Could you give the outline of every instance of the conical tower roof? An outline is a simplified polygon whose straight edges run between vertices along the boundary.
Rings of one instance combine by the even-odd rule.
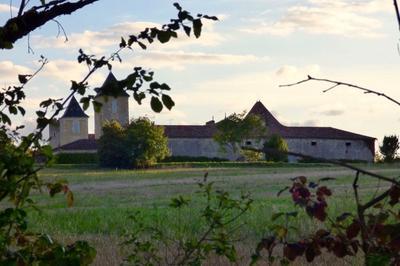
[[[257,101],[253,106],[249,112],[249,114],[252,114],[260,116],[266,123],[267,127],[271,129],[272,128],[279,128],[284,126],[272,115],[272,113],[260,102],[262,101]]]
[[[121,88],[117,88],[118,84],[118,80],[115,77],[111,71],[110,70],[109,74],[101,87],[97,88],[94,89],[97,93],[96,97],[99,96],[115,96],[113,97],[120,96],[129,97],[129,95]]]
[[[72,96],[72,97],[62,117],[62,118],[73,117],[88,117],[90,116],[86,115],[81,107],[74,96]]]

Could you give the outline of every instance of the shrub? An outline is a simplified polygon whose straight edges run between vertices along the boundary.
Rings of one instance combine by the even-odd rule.
[[[281,136],[274,134],[269,139],[269,140],[264,143],[265,157],[266,160],[268,161],[281,162],[279,161],[287,162],[288,158],[287,154],[281,153],[280,152],[286,152],[288,151],[288,147],[287,143]],[[274,152],[269,149],[275,150],[279,151],[278,152]]]
[[[227,159],[215,157],[211,158],[203,156],[198,157],[184,156],[170,156],[165,158],[160,162],[166,162],[164,163],[173,162],[221,162],[230,161]]]
[[[99,162],[100,166],[105,167],[111,167],[126,168],[130,166],[129,159],[129,150],[126,144],[126,133],[124,128],[116,121],[111,121],[105,123],[103,127],[103,134],[100,138],[98,142],[98,154]]]
[[[117,121],[112,121],[105,124],[103,128],[103,134],[98,143],[98,153],[100,166],[109,167],[128,168],[132,167],[139,168],[146,168],[163,159],[170,153],[167,146],[167,139],[164,135],[164,130],[162,126],[157,126],[147,118],[137,118],[139,119],[132,120],[126,128],[122,127]]]
[[[96,153],[61,153],[56,155],[55,156],[55,163],[60,164],[97,164],[99,160],[98,159],[98,154]]]
[[[382,144],[379,148],[381,153],[382,153],[384,161],[387,162],[393,162],[396,156],[397,151],[399,148],[399,141],[398,137],[394,135],[389,135],[391,136],[385,136],[383,140]]]

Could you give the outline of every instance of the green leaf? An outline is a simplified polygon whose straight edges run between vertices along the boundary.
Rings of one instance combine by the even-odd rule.
[[[183,27],[185,32],[188,37],[190,37],[191,29],[191,27],[187,26],[184,25]]]
[[[119,45],[121,49],[122,48],[123,48],[127,46],[127,44],[124,38],[122,37],[121,36],[121,41]]]
[[[98,112],[96,113],[100,112],[100,111],[102,107],[102,103],[95,101],[92,102],[95,112]]]
[[[163,107],[162,103],[161,102],[158,98],[153,96],[151,99],[151,107],[154,112],[160,113],[162,111]]]
[[[27,83],[29,79],[27,79],[33,75],[23,75],[19,74],[18,77],[19,82],[22,84],[23,84]]]
[[[158,31],[157,38],[161,43],[165,43],[169,41],[171,37],[171,35],[169,31]]]
[[[196,19],[194,20],[193,21],[193,32],[196,38],[199,38],[201,34],[202,26],[203,25],[200,19]]]
[[[22,115],[25,115],[26,112],[24,108],[20,106],[17,107],[19,111]]]
[[[173,109],[172,108],[175,104],[171,97],[168,95],[163,94],[161,100],[162,98],[162,101],[165,107],[169,110]]]

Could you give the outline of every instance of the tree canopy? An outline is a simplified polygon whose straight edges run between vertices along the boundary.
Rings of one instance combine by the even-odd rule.
[[[243,112],[239,114],[234,113],[230,115],[223,120],[217,123],[217,132],[213,137],[216,142],[221,146],[222,151],[226,152],[228,147],[234,154],[241,150],[241,146],[246,139],[251,139],[257,141],[261,140],[265,136],[266,132],[266,127],[264,123],[260,117],[256,115],[250,114],[246,114],[246,112]]]

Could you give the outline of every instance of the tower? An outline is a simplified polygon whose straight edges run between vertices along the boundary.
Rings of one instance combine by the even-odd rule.
[[[72,97],[62,117],[50,125],[49,128],[50,145],[54,148],[56,148],[75,141],[88,138],[88,116],[84,112],[77,101],[75,97]]]
[[[94,99],[102,104],[101,110],[99,112],[95,112],[95,133],[96,139],[100,138],[102,134],[102,128],[103,124],[107,121],[116,120],[122,125],[127,125],[129,122],[129,108],[128,104],[129,96],[122,88],[118,88],[118,82],[114,75],[113,75],[111,71],[101,87],[94,89],[97,93]]]

